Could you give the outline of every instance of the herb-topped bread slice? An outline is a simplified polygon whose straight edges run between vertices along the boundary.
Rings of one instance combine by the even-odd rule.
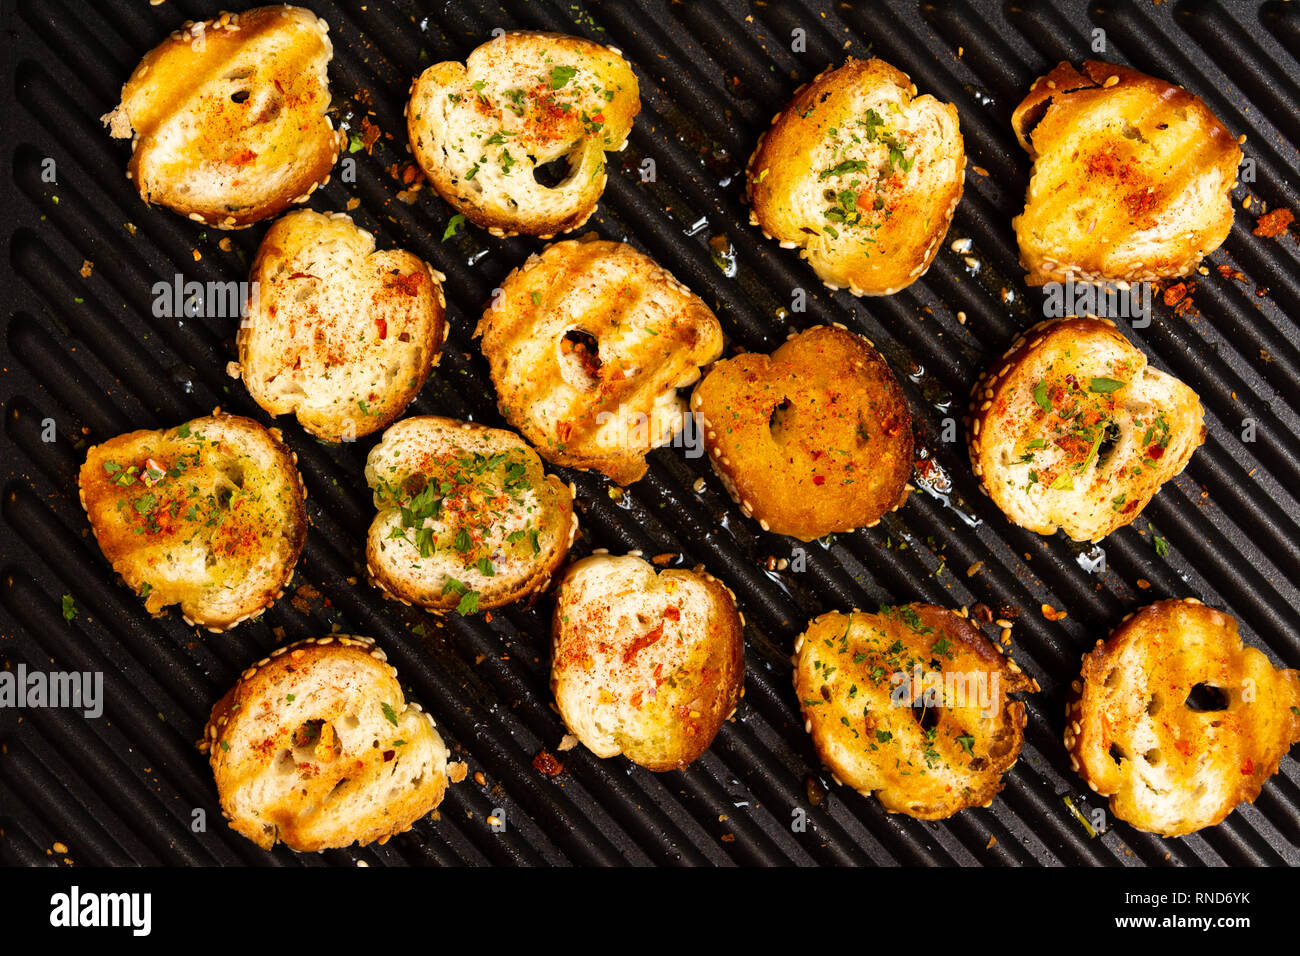
[[[927,271],[948,228],[963,190],[965,157],[956,108],[929,95],[916,96],[916,88],[905,74],[880,59],[850,60],[838,69],[828,70],[800,89],[761,139],[749,163],[747,178],[752,223],[787,248],[797,248],[829,288],[848,288],[853,295],[890,295],[907,286]]]
[[[428,68],[413,84],[406,114],[412,153],[441,197],[478,225],[499,236],[521,233],[545,237],[579,228],[593,213],[606,183],[606,152],[622,150],[640,106],[637,78],[618,50],[576,37],[550,33],[507,31],[472,51],[465,64],[444,61]]]
[[[577,527],[570,488],[554,476],[547,476],[536,453],[511,432],[434,416],[408,418],[389,428],[367,458],[366,475],[378,511],[367,537],[367,560],[372,581],[391,597],[438,612],[457,611],[463,614],[499,607],[544,589],[572,543]]]
[[[233,829],[267,851],[280,841],[295,851],[308,852],[385,840],[406,830],[440,803],[448,785],[447,749],[428,714],[416,703],[407,701],[396,671],[370,638],[338,634],[280,647],[245,671],[238,682],[213,707],[200,748],[208,753],[223,812]]]
[[[289,581],[306,537],[305,495],[295,458],[275,429],[267,429],[251,419],[218,413],[168,430],[130,432],[90,448],[79,475],[80,498],[100,548],[124,581],[145,599],[148,612],[158,615],[167,605],[178,604],[186,621],[214,631],[225,630],[272,605]]]
[[[1076,541],[1094,541],[1133,521],[1162,485],[1180,473],[1205,438],[1202,407],[1195,392],[1173,376],[1149,366],[1146,357],[1107,320],[1073,318],[1043,322],[1023,334],[974,387],[967,443],[973,467],[982,487],[1012,522],[1041,534],[1053,534],[1059,528]]]

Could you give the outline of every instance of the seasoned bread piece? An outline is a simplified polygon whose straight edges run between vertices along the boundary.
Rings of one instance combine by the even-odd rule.
[[[79,475],[79,495],[100,548],[125,583],[145,598],[147,611],[157,615],[168,605],[179,604],[186,623],[222,632],[265,609],[276,601],[291,578],[306,537],[305,493],[294,455],[276,429],[267,429],[251,419],[216,412],[210,417],[196,419],[169,430],[130,432],[90,448]]]
[[[551,244],[511,273],[477,327],[503,416],[533,444],[544,459],[554,464],[598,470],[621,484],[630,484],[645,475],[647,452],[670,441],[683,426],[687,403],[675,391],[698,380],[701,368],[721,355],[723,339],[720,323],[707,306],[663,268],[630,246],[618,242],[570,240]]]
[[[1034,161],[1024,213],[1013,220],[1028,285],[1069,279],[1098,282],[1150,280],[1188,274],[1225,240],[1234,218],[1229,194],[1242,154],[1229,131],[1200,99],[1175,85],[1122,66],[1087,60],[1078,70],[1066,61],[1038,80],[1013,114],[1012,123],[1018,139]]]
[[[1243,645],[1234,619],[1193,599],[1160,601],[1126,617],[1119,628],[1084,657],[1081,679],[1074,682],[1064,740],[1073,767],[1097,794],[1110,797],[1111,812],[1135,827],[1164,836],[1180,836],[1221,822],[1241,801],[1254,801],[1291,746],[1300,741],[1300,677],[1295,670],[1276,670],[1261,651]]]
[[[326,23],[306,8],[269,6],[221,16],[201,23],[188,22],[144,57],[123,88],[119,106],[102,118],[115,138],[132,138],[133,151],[127,172],[146,202],[162,204],[190,218],[221,229],[242,228],[306,200],[313,190],[326,183],[344,140],[327,115],[330,102],[327,67],[333,53]]]
[[[282,217],[268,231],[259,248],[250,277],[257,290],[237,337],[240,362],[229,367],[232,376],[242,377],[254,400],[271,415],[294,413],[307,431],[329,441],[352,439],[381,429],[396,419],[424,385],[447,334],[442,275],[412,253],[399,250],[376,251],[373,235],[355,226],[345,214],[299,210]]]
[[[742,621],[729,588],[705,572],[680,569],[657,571],[640,557],[597,554],[576,562],[565,571],[558,588],[553,621],[553,656],[551,684],[559,711],[571,733],[600,758],[622,755],[651,771],[683,769],[705,751],[742,696],[744,672]]]
[[[439,612],[456,610],[464,614],[495,608],[544,590],[575,537],[578,523],[569,486],[544,472],[538,455],[512,432],[433,416],[407,418],[388,429],[368,457],[365,472],[378,511],[367,537],[367,560],[371,581],[389,596]]]
[[[821,326],[793,335],[770,356],[748,353],[715,364],[693,392],[690,405],[699,422],[713,467],[747,516],[755,518],[765,530],[806,540],[877,524],[883,514],[906,501],[913,457],[910,411],[893,374],[869,341],[842,328]]]
[[[1002,775],[1018,760],[1027,716],[1024,703],[1010,700],[1009,694],[1039,690],[1038,685],[1002,654],[968,619],[931,604],[882,607],[879,613],[828,613],[816,618],[796,641],[794,684],[806,725],[820,758],[837,780],[868,796],[873,790],[886,810],[928,820],[946,819],[965,807],[988,806],[1003,787]]]
[[[339,634],[281,647],[245,671],[232,689],[214,705],[199,748],[208,753],[223,812],[231,828],[268,851],[278,841],[296,851],[309,852],[375,842],[405,831],[440,804],[447,786],[447,749],[431,718],[415,702],[407,703],[397,673],[371,639]]]
[[[618,50],[576,37],[549,33],[514,31],[502,33],[473,51],[465,63],[443,62],[430,67],[413,83],[406,113],[412,153],[438,193],[462,214],[497,237],[522,233],[546,238],[579,228],[593,213],[606,183],[606,151],[622,151],[640,106],[637,78]],[[550,163],[566,167],[549,183]]]
[[[848,288],[853,295],[890,295],[909,285],[927,271],[948,228],[963,190],[965,157],[956,108],[929,95],[919,96],[907,75],[882,60],[848,60],[841,68],[825,71],[801,89],[761,139],[749,163],[746,182],[752,222],[786,248],[796,248],[830,289]]]
[[[1178,379],[1149,366],[1146,358],[1107,320],[1069,318],[1039,323],[1020,337],[975,386],[967,427],[969,456],[982,488],[1012,522],[1041,534],[1052,534],[1059,528],[1074,540],[1096,542],[1118,528],[1131,523],[1165,482],[1181,472],[1206,435],[1198,396]]]

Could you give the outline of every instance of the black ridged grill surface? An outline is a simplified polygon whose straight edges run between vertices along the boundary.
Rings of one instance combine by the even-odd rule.
[[[310,206],[350,213],[385,246],[407,247],[445,272],[452,332],[439,366],[408,414],[440,413],[500,425],[485,364],[469,334],[491,292],[540,242],[493,239],[480,230],[440,243],[452,211],[427,188],[406,205],[387,166],[407,163],[402,110],[411,78],[434,61],[463,58],[498,26],[575,33],[620,47],[638,72],[644,106],[590,228],[644,249],[714,307],[734,348],[770,351],[793,329],[837,320],[872,339],[902,380],[947,501],[922,489],[878,527],[808,546],[806,570],[767,571],[768,558],[790,557],[792,544],[742,518],[705,462],[669,448],[653,453],[650,474],[617,499],[603,477],[574,472],[583,531],[575,549],[674,553],[680,565],[700,564],[732,586],[748,621],[746,698],[707,754],[685,772],[658,775],[572,749],[555,781],[532,769],[533,756],[565,734],[548,689],[550,602],[445,623],[384,601],[364,581],[362,543],[372,512],[361,469],[375,437],[338,448],[313,441],[289,418],[278,422],[299,458],[313,527],[294,581],[320,593],[220,636],[188,629],[175,613],[152,621],[99,554],[76,496],[76,472],[88,445],[132,429],[168,427],[220,407],[268,420],[226,373],[237,319],[160,319],[151,314],[155,281],[243,279],[266,225],[224,234],[141,202],[123,175],[129,150],[100,125],[137,60],[182,21],[214,15],[214,4],[8,0],[3,4],[5,243],[0,578],[0,657],[7,666],[105,672],[105,716],[91,721],[70,710],[0,710],[0,861],[45,864],[57,840],[77,864],[656,863],[1215,865],[1300,863],[1300,765],[1290,756],[1259,798],[1216,828],[1166,841],[1117,823],[1093,840],[1068,809],[1103,806],[1070,770],[1061,742],[1064,697],[1084,651],[1132,609],[1160,598],[1194,596],[1230,612],[1274,661],[1300,666],[1300,420],[1292,403],[1300,376],[1300,271],[1294,233],[1275,240],[1250,234],[1260,206],[1300,208],[1300,10],[1293,4],[957,4],[669,2],[665,0],[308,4],[329,22],[336,53],[329,72],[336,103],[364,101],[385,136],[372,155],[358,152],[355,184],[332,180]],[[943,443],[944,417],[960,417],[973,380],[1040,311],[1040,295],[1023,287],[1010,220],[1021,208],[1030,164],[1010,133],[1009,114],[1034,79],[1059,60],[1088,58],[1095,29],[1106,31],[1106,58],[1176,81],[1207,100],[1255,161],[1256,181],[1236,187],[1237,223],[1194,290],[1195,311],[1179,316],[1158,301],[1150,328],[1125,330],[1154,361],[1195,388],[1207,408],[1208,442],[1135,524],[1105,539],[1106,571],[1088,573],[1067,541],[1017,530],[977,490],[961,442]],[[834,787],[821,807],[810,801],[808,780],[821,777],[790,686],[792,640],[821,611],[911,601],[1021,607],[1011,653],[1043,687],[1032,699],[1024,753],[995,804],[933,825],[883,813],[877,802]],[[384,846],[306,856],[262,852],[223,826],[207,762],[194,748],[210,706],[252,662],[282,641],[338,630],[375,636],[470,773],[430,819]],[[759,134],[800,84],[847,55],[880,55],[959,110],[969,160],[966,189],[944,248],[924,279],[892,298],[859,300],[823,289],[805,264],[748,225],[741,172]],[[728,278],[713,260],[708,240],[722,234],[734,245],[737,273]],[[788,314],[795,288],[807,289],[807,311]],[[948,244],[969,236],[974,269]],[[1055,624],[1038,612],[1045,602],[1070,613]],[[208,831],[191,832],[193,809],[206,809]],[[63,620],[62,594],[73,594],[79,615]],[[504,810],[507,831],[492,832],[485,817]],[[656,181],[641,182],[642,160],[654,159]],[[808,811],[807,831],[792,830],[796,807]],[[57,182],[42,180],[45,159],[55,160]],[[792,51],[793,30],[804,30],[806,52]],[[1219,276],[1220,263],[1242,271],[1243,281]],[[42,441],[44,420],[55,421],[57,440]]]

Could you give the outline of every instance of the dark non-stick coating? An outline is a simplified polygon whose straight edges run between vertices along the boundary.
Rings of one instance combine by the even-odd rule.
[[[373,152],[357,151],[355,183],[335,179],[311,199],[313,209],[346,210],[385,245],[409,248],[446,273],[451,334],[440,365],[411,409],[501,425],[485,363],[469,333],[494,288],[541,243],[471,230],[441,242],[452,211],[427,188],[401,201],[405,96],[413,76],[435,61],[463,58],[498,27],[580,34],[621,48],[639,76],[644,106],[590,227],[645,250],[715,308],[733,349],[772,350],[791,330],[836,321],[873,339],[903,382],[927,458],[909,503],[874,529],[811,544],[787,570],[772,570],[796,545],[743,519],[704,460],[676,447],[653,452],[648,477],[620,493],[600,476],[574,472],[582,528],[577,554],[600,546],[702,565],[734,588],[747,622],[747,695],[708,753],[686,771],[658,775],[577,749],[558,754],[565,772],[549,780],[532,763],[565,736],[548,691],[550,601],[445,623],[382,599],[365,581],[362,546],[372,511],[361,468],[374,438],[335,448],[313,440],[289,418],[278,423],[301,461],[312,529],[290,593],[260,619],[218,636],[187,628],[174,612],[153,621],[100,555],[76,496],[76,471],[89,445],[130,429],[168,427],[218,407],[268,420],[227,374],[237,318],[155,318],[155,282],[242,280],[266,225],[224,234],[142,202],[123,175],[130,148],[109,138],[100,121],[141,56],[183,21],[215,15],[216,2],[5,0],[0,23],[5,85],[0,180],[4,185],[3,496],[0,500],[0,658],[7,667],[104,672],[104,716],[91,720],[69,709],[0,709],[0,861],[33,864],[490,864],[1067,864],[1103,866],[1300,863],[1300,765],[1289,756],[1255,803],[1195,836],[1165,841],[1107,817],[1096,837],[1080,822],[1106,806],[1070,770],[1062,742],[1064,696],[1085,652],[1130,610],[1159,598],[1193,596],[1230,612],[1275,662],[1300,666],[1300,423],[1295,404],[1300,365],[1297,237],[1252,235],[1260,210],[1299,206],[1300,11],[1295,4],[676,2],[661,0],[305,3],[328,21],[336,51],[329,72],[339,114],[358,129],[363,114],[382,132]],[[1022,204],[1030,164],[1011,133],[1009,115],[1034,78],[1062,59],[1108,58],[1186,85],[1247,141],[1234,230],[1177,314],[1158,297],[1149,328],[1122,327],[1155,362],[1195,388],[1207,408],[1208,442],[1133,525],[1106,538],[1102,571],[1095,552],[1013,528],[975,486],[958,421],[974,379],[1041,311],[1041,294],[1023,286],[1010,222]],[[375,636],[470,772],[432,818],[385,845],[306,856],[262,851],[225,828],[206,761],[194,748],[210,706],[248,664],[282,642],[336,629]],[[993,805],[935,824],[884,814],[877,802],[837,787],[819,770],[790,686],[792,641],[822,611],[912,601],[1018,610],[1011,653],[1043,688],[1030,698],[1025,752]],[[893,297],[863,300],[825,290],[804,263],[748,225],[742,170],[757,137],[798,86],[830,64],[874,53],[907,72],[919,88],[957,105],[968,154],[966,191],[943,249],[924,279]],[[1043,604],[1069,611],[1060,622],[1043,617]]]

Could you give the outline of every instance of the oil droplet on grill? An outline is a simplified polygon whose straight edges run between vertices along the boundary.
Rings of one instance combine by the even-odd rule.
[[[709,245],[713,262],[726,277],[733,278],[737,273],[737,265],[735,248],[726,234],[720,234],[709,238]]]

